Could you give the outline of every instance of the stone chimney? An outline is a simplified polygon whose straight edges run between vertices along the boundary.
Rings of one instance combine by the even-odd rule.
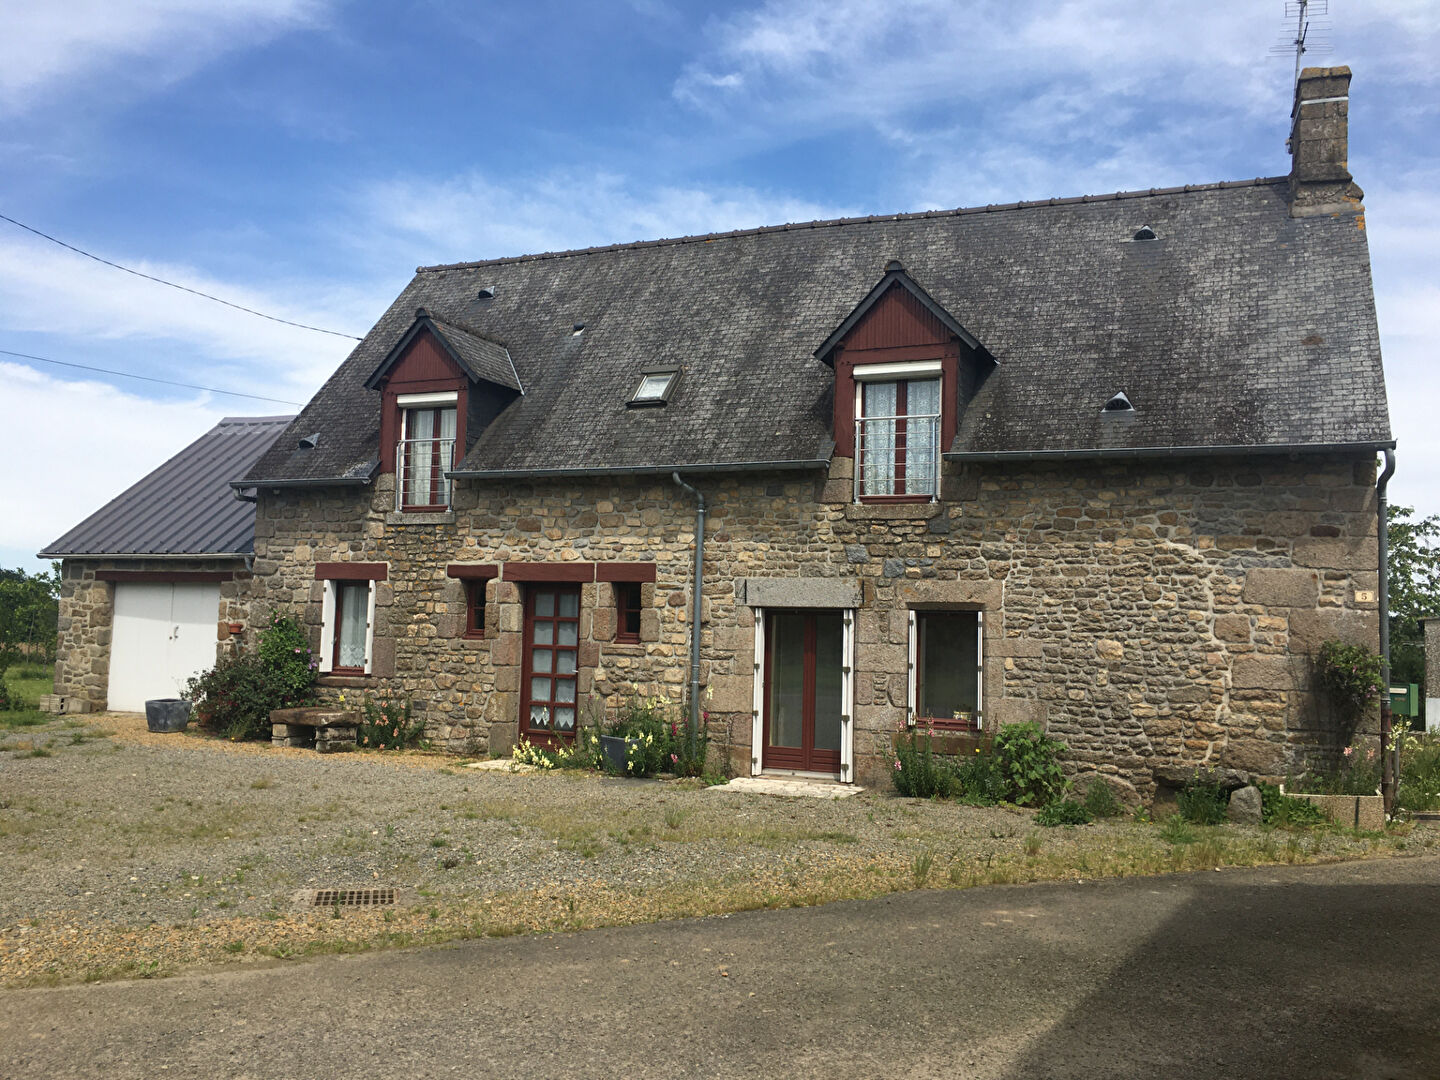
[[[1348,145],[1348,100],[1351,72],[1348,66],[1303,69],[1297,82],[1288,147],[1292,156],[1290,183],[1291,217],[1363,211],[1363,191],[1355,184],[1347,167]]]

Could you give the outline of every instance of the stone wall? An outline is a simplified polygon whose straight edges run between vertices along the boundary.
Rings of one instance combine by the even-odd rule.
[[[62,560],[54,689],[56,695],[86,700],[91,710],[104,710],[108,689],[111,635],[113,620],[114,584],[97,579],[97,572],[112,571],[164,573],[193,571],[233,573],[234,580],[220,582],[220,601],[217,613],[217,651],[231,641],[230,623],[246,625],[249,605],[248,584],[249,575],[243,559],[94,559],[70,558]]]
[[[1424,691],[1425,697],[1425,721],[1427,730],[1440,730],[1440,618],[1424,619],[1425,681]]]
[[[744,595],[752,579],[838,579],[858,589],[854,722],[857,779],[883,785],[893,736],[905,723],[908,608],[960,605],[985,611],[984,711],[987,725],[1034,719],[1068,744],[1072,771],[1106,773],[1144,798],[1153,794],[1157,774],[1209,763],[1276,778],[1306,749],[1325,744],[1325,713],[1311,691],[1310,655],[1329,636],[1377,645],[1377,605],[1355,595],[1377,589],[1373,460],[1363,457],[947,468],[942,504],[850,505],[848,459],[835,459],[830,475],[690,476],[710,504],[703,603],[702,677],[714,743],[738,773],[750,769],[756,598]],[[404,689],[435,739],[455,749],[504,751],[515,736],[518,717],[522,585],[491,581],[485,639],[463,639],[463,592],[445,573],[447,563],[654,561],[657,581],[644,587],[645,630],[640,645],[616,645],[608,584],[585,585],[581,690],[613,708],[633,692],[683,702],[694,508],[687,494],[661,478],[457,485],[455,512],[413,520],[394,514],[390,476],[371,489],[261,493],[253,603],[303,615],[318,645],[322,587],[313,577],[320,561],[387,561],[390,578],[378,586],[374,677],[331,684]]]

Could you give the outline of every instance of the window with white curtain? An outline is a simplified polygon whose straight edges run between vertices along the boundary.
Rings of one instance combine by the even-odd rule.
[[[938,491],[938,451],[941,404],[941,380],[937,377],[886,381],[864,381],[859,384],[857,419],[857,495],[861,498],[934,498]]]
[[[450,481],[443,475],[453,467],[453,455],[456,432],[456,408],[452,406],[403,408],[401,412],[401,437],[397,457],[398,485],[401,509],[447,509],[450,501]]]

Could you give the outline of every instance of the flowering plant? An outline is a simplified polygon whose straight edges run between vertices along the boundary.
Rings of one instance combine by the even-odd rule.
[[[1337,640],[1328,640],[1322,644],[1315,661],[1317,678],[1333,708],[1341,741],[1350,744],[1367,709],[1381,694],[1381,657],[1362,645],[1349,645]]]

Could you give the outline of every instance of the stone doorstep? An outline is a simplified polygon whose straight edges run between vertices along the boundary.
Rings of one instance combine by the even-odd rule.
[[[709,787],[709,791],[796,797],[808,797],[826,799],[840,799],[852,797],[864,791],[863,787],[828,781],[763,776],[734,778],[726,784]]]

